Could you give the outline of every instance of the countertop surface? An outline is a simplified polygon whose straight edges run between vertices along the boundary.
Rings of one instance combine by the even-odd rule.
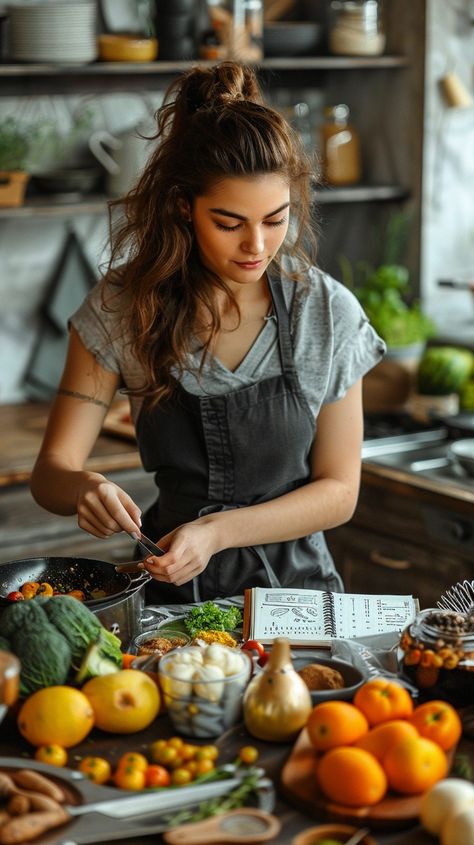
[[[49,405],[45,403],[34,403],[0,405],[0,426],[1,436],[0,465],[0,487],[29,482],[32,468],[40,447],[47,420]],[[140,467],[141,463],[137,448],[133,442],[108,435],[102,435],[97,441],[87,465],[89,469],[104,472]]]
[[[291,845],[292,838],[305,829],[326,821],[315,808],[315,815],[309,815],[283,798],[280,787],[280,775],[282,768],[292,749],[292,743],[274,743],[258,741],[248,733],[241,722],[218,739],[206,741],[215,743],[219,749],[219,764],[233,762],[240,747],[250,744],[256,746],[259,751],[259,764],[264,768],[266,775],[272,779],[276,789],[277,800],[274,812],[281,819],[282,829],[278,836],[271,840],[276,845]],[[122,754],[128,751],[137,751],[145,754],[150,744],[157,739],[173,735],[173,729],[166,715],[160,717],[146,730],[134,734],[122,736],[105,733],[96,729],[80,744],[69,751],[69,767],[75,770],[81,757],[92,754],[105,757],[114,765]],[[33,749],[19,735],[11,713],[0,727],[0,755],[6,757],[23,757],[22,764],[26,768]],[[396,831],[385,828],[372,831],[377,845],[433,845],[434,840],[417,825]],[[118,840],[127,845],[147,845],[164,841],[160,835],[155,834],[150,837],[136,837]],[[457,750],[474,762],[474,741],[464,737]],[[49,845],[64,843],[64,835],[48,837]],[[41,837],[38,842],[43,845],[46,837]],[[204,740],[197,744],[207,744]]]

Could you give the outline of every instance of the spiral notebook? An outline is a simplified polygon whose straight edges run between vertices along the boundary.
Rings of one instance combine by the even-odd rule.
[[[304,589],[252,588],[245,591],[243,634],[245,639],[255,639],[266,645],[281,636],[288,637],[292,645],[312,647],[329,644],[331,639],[338,638],[347,639],[403,630],[415,617],[419,609],[419,601],[411,595],[376,595],[337,593]]]

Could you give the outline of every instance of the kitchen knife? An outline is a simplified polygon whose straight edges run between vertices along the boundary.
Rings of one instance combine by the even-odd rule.
[[[158,546],[141,532],[139,534],[136,532],[131,532],[130,534],[131,538],[135,540],[138,544],[145,552],[147,556],[151,554],[155,556],[161,556],[165,554],[164,550]]]

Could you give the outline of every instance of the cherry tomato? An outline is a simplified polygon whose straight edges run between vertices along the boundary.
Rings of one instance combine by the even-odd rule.
[[[242,762],[247,765],[252,765],[257,761],[259,754],[258,750],[252,746],[243,746],[239,751],[239,757]]]
[[[257,652],[257,657],[261,657],[264,652],[264,648],[262,644],[256,640],[250,639],[245,642],[242,646],[242,650],[252,652]]]
[[[62,767],[66,765],[68,758],[67,752],[62,746],[55,744],[50,744],[38,747],[34,756],[36,760],[45,763],[59,767]]]
[[[211,759],[202,759],[196,762],[196,775],[198,776],[207,773],[215,768],[214,763]]]
[[[145,772],[145,787],[167,787],[171,782],[171,777],[167,769],[159,765],[150,765]]]
[[[170,747],[177,748],[175,749],[179,750],[182,748],[184,744],[184,740],[182,738],[175,736],[173,736],[168,740],[167,745]]]
[[[219,751],[215,745],[206,745],[199,747],[195,755],[195,759],[198,761],[207,760],[215,761],[217,759]]]
[[[131,766],[124,766],[118,768],[114,775],[113,779],[116,786],[123,789],[132,790],[142,790],[145,786],[145,772]]]
[[[122,653],[122,669],[127,669],[131,668],[131,664],[136,660],[137,656],[138,655],[127,653]]]
[[[111,767],[108,761],[104,758],[92,756],[87,756],[80,761],[78,769],[88,778],[95,783],[100,784],[106,783],[111,777]]]
[[[23,594],[19,591],[12,591],[6,596],[7,600],[15,602],[25,600],[25,598]]]
[[[117,768],[131,767],[140,771],[145,772],[149,765],[149,763],[147,759],[144,755],[137,752],[128,752],[120,757],[119,762],[118,760]]]
[[[166,766],[170,766],[179,758],[179,754],[177,749],[172,747],[167,746],[163,748],[158,750],[153,756],[153,760],[161,764]]]
[[[181,767],[174,770],[171,775],[171,784],[179,786],[188,784],[192,779],[192,775],[190,771],[183,767]]]
[[[198,746],[196,746],[190,743],[184,743],[179,750],[179,755],[182,760],[187,761],[193,760],[198,750]]]

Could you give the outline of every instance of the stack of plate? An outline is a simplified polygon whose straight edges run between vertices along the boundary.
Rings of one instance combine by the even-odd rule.
[[[9,54],[11,60],[36,62],[71,63],[85,63],[95,60],[97,56],[96,17],[96,0],[47,0],[47,2],[27,3],[9,6]]]

